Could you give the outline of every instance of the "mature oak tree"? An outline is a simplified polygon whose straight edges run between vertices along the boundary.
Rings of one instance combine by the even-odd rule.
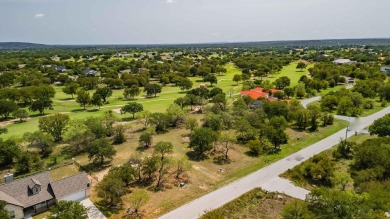
[[[40,118],[38,122],[40,122],[38,126],[41,131],[49,133],[54,139],[57,142],[61,140],[62,140],[62,136],[67,129],[68,124],[70,120],[69,116],[66,114],[60,114],[58,113],[56,114]]]

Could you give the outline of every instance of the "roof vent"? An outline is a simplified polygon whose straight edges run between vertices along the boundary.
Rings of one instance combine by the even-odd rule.
[[[7,173],[4,177],[5,184],[6,183],[10,183],[14,181],[14,177],[12,173]]]

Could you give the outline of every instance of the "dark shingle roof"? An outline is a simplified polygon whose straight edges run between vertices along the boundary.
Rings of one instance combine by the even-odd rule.
[[[12,182],[0,185],[0,200],[4,200],[8,203],[26,208],[30,207],[42,202],[50,200],[54,198],[60,199],[66,196],[86,189],[90,186],[90,182],[85,172],[80,173],[57,181],[52,181],[49,170],[42,173],[34,175],[24,178],[16,180]],[[41,189],[37,194],[33,195],[32,189],[35,185],[39,185]]]
[[[76,175],[75,175],[50,183],[56,198],[59,199],[79,191],[87,189],[90,185],[90,182],[85,172],[83,172]]]
[[[64,66],[54,66],[54,69],[58,71],[61,71],[66,70],[66,67]]]
[[[96,75],[97,73],[97,71],[90,69],[86,69],[82,72],[85,74],[90,75]]]
[[[19,201],[5,193],[1,191],[0,192],[0,200],[2,200],[8,203],[19,206],[23,207],[23,204],[19,202]]]
[[[16,180],[12,182],[6,184],[0,185],[0,200],[3,200],[9,203],[21,206],[25,208],[32,206],[37,204],[54,198],[53,192],[49,185],[51,181],[50,172],[47,171],[45,172],[28,177]],[[34,195],[29,187],[39,183],[41,184],[41,188],[40,192]],[[8,198],[12,196],[12,199]]]
[[[42,186],[40,185],[42,185],[37,179],[31,178],[30,177],[30,182],[27,183],[29,188],[31,189],[36,185]]]

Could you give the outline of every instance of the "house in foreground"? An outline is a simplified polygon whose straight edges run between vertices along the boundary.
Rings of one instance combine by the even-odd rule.
[[[20,179],[14,180],[13,175],[9,174],[5,175],[5,184],[0,184],[0,199],[6,202],[5,208],[10,214],[11,218],[18,219],[24,219],[25,214],[29,215],[41,212],[46,210],[51,206],[58,202],[63,200],[68,201],[76,201],[84,199],[89,196],[90,189],[91,185],[86,173],[84,172],[55,181],[51,180],[50,171],[45,172],[33,175]]]
[[[247,91],[241,91],[240,93],[241,97],[245,96],[249,96],[250,97],[254,100],[256,100],[261,97],[264,98],[265,98],[271,101],[278,100],[272,95],[277,92],[280,92],[280,90],[274,89],[268,89],[272,92],[266,91],[264,91],[264,88],[258,87]]]

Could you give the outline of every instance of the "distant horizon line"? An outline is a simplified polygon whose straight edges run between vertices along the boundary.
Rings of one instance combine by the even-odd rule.
[[[230,44],[261,43],[284,42],[298,42],[303,41],[301,42],[310,41],[326,41],[349,40],[390,40],[390,37],[386,38],[380,37],[372,38],[335,38],[313,39],[304,39],[282,40],[274,40],[252,41],[229,41],[219,42],[213,41],[207,42],[177,43],[108,43],[86,44],[52,44],[42,43],[14,41],[4,41],[0,43],[19,43],[30,44],[50,46],[163,46],[168,45],[166,46],[175,45],[204,45],[211,44],[209,45],[222,44]]]

